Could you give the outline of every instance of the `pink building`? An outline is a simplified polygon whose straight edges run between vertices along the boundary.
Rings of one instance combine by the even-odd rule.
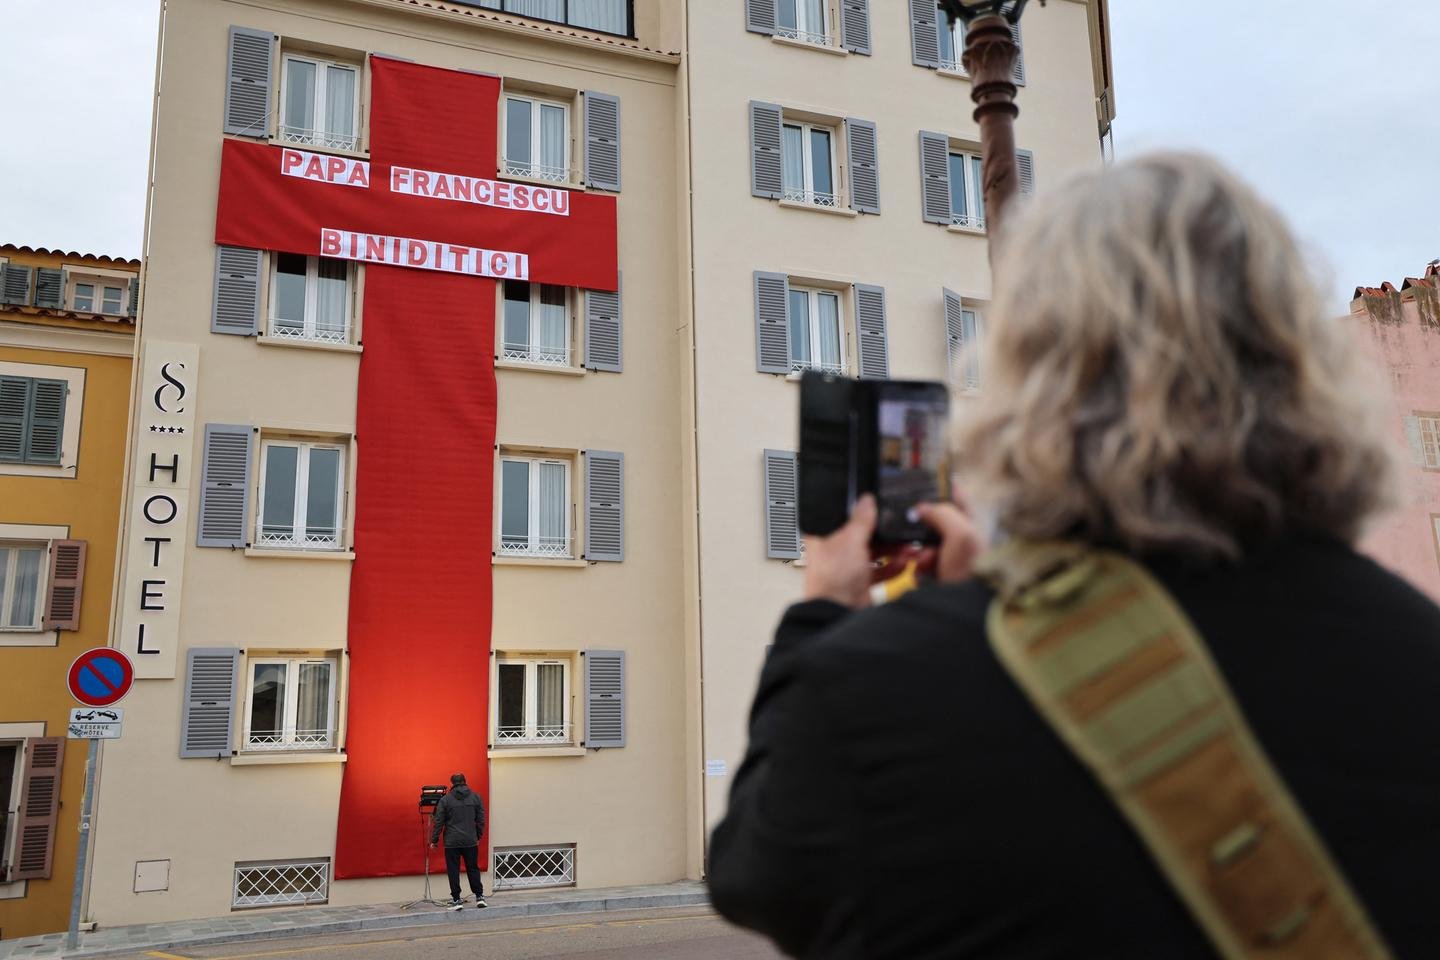
[[[1351,320],[1365,325],[1364,344],[1384,366],[1392,389],[1392,428],[1397,442],[1407,446],[1411,465],[1405,474],[1401,505],[1365,540],[1365,550],[1440,602],[1440,260],[1429,264],[1422,278],[1407,278],[1399,288],[1387,281],[1377,288],[1357,287],[1351,306]]]

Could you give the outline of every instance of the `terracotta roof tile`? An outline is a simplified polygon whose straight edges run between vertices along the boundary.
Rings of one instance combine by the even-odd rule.
[[[89,260],[104,264],[113,264],[132,267],[139,269],[141,262],[137,259],[116,258],[103,255],[90,254],[39,247],[31,247],[27,245],[3,244],[0,248],[0,257],[12,253],[39,255],[44,256],[59,256],[64,258]]]
[[[522,27],[536,32],[587,40],[615,47],[664,56],[679,58],[679,53],[654,49],[616,36],[518,16],[509,16],[499,11],[424,0],[402,0],[412,5],[467,16],[472,18]]]

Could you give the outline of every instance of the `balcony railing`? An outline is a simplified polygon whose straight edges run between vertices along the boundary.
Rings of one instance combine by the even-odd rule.
[[[501,726],[497,728],[496,741],[498,745],[542,744],[567,744],[571,742],[571,726],[567,724],[553,724],[551,725],[539,725],[533,728],[523,726]]]
[[[960,214],[958,215],[952,215],[951,224],[958,227],[978,231],[984,231],[986,228],[986,222],[984,217],[974,216]]]
[[[559,184],[568,184],[576,181],[568,167],[560,166],[552,166],[537,162],[512,160],[507,158],[504,164],[504,175],[512,177],[519,177],[542,180]]]
[[[499,553],[503,556],[515,556],[553,558],[567,558],[572,557],[570,537],[546,537],[526,538],[502,536]]]
[[[834,39],[827,34],[813,32],[781,26],[776,31],[775,36],[817,46],[830,47],[835,45]]]
[[[353,151],[358,149],[359,138],[355,135],[293,126],[282,123],[279,127],[279,139],[287,143],[310,145],[331,149]]]
[[[335,550],[339,548],[338,535],[334,533],[322,534],[295,531],[287,527],[263,527],[260,534],[258,545],[283,549],[312,550]]]
[[[302,324],[281,320],[271,320],[269,335],[278,339],[327,344],[345,344],[349,342],[348,328],[344,327],[337,329],[326,327],[315,327],[308,329]]]
[[[838,198],[837,194],[811,191],[800,189],[792,189],[786,188],[783,194],[783,199],[790,202],[816,206],[826,208],[838,208]]]
[[[824,373],[839,375],[845,375],[845,368],[843,363],[828,363],[816,360],[807,361],[803,360],[792,360],[791,367],[792,373],[800,373],[807,370],[812,370]]]
[[[330,729],[315,729],[313,730],[296,730],[293,735],[288,735],[281,731],[250,731],[246,738],[245,744],[246,750],[263,751],[308,750],[327,749],[332,745]]]
[[[571,365],[571,357],[567,348],[541,345],[505,343],[502,347],[501,359],[504,361],[554,367],[567,367]]]
[[[938,62],[940,70],[954,73],[967,74],[966,68],[961,60],[957,59],[949,59],[941,58]]]

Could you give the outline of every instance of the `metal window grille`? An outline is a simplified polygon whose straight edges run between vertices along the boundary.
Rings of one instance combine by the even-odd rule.
[[[1429,417],[1418,417],[1423,448],[1424,466],[1428,468],[1435,468],[1440,467],[1440,419]]]
[[[503,536],[500,545],[500,554],[504,556],[513,556],[559,558],[572,558],[571,537],[535,537],[533,544],[528,537]]]
[[[561,845],[496,848],[494,852],[494,886],[495,890],[563,886],[573,886],[575,882],[575,844]]]
[[[535,727],[533,735],[525,726],[498,726],[496,736],[497,743],[506,744],[571,744],[571,728],[569,724],[540,724]]]
[[[239,909],[280,905],[308,905],[328,902],[328,888],[330,872],[330,859],[236,863],[234,869],[232,908]]]
[[[835,46],[835,40],[827,34],[802,30],[795,28],[782,27],[776,29],[776,36],[804,43],[825,47]]]
[[[783,193],[785,201],[835,209],[838,205],[838,196],[833,193],[818,192],[802,189],[792,189],[786,188]]]

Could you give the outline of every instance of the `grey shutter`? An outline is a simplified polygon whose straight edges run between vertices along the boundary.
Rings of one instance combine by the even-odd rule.
[[[870,56],[872,52],[870,13],[870,0],[841,0],[841,23],[842,45],[854,53]]]
[[[773,559],[796,560],[802,556],[798,517],[798,458],[795,452],[767,449],[763,451],[766,556]]]
[[[789,289],[787,275],[757,271],[753,273],[757,352],[757,368],[758,372],[788,375],[791,371],[788,313]]]
[[[1012,72],[1012,81],[1018,85],[1026,85],[1026,76],[1023,47],[1019,23],[1011,23],[1010,28],[1013,39],[1017,47],[1017,55]]]
[[[589,450],[585,452],[586,460],[585,488],[586,492],[586,537],[584,559],[591,561],[619,562],[624,560],[624,454],[616,452]]]
[[[964,351],[963,316],[964,310],[961,296],[946,287],[943,291],[945,317],[948,372],[951,383],[956,385],[960,376],[960,365]]]
[[[259,311],[262,255],[261,251],[245,248],[221,246],[217,248],[211,333],[254,336],[259,330]]]
[[[29,412],[26,433],[24,462],[40,464],[61,464],[63,432],[68,385],[64,380],[31,380]]]
[[[0,376],[0,462],[18,462],[22,460],[25,450],[25,439],[30,399],[30,378]]]
[[[65,274],[62,269],[39,268],[37,274],[35,298],[34,302],[36,307],[59,310],[63,308],[64,298]]]
[[[619,97],[587,91],[585,97],[585,148],[584,177],[588,187],[618,193],[621,189],[621,118]]]
[[[625,702],[626,686],[626,653],[618,650],[585,650],[585,700],[586,706],[584,746],[588,748],[617,748],[626,746]]]
[[[240,650],[232,648],[191,648],[187,653],[180,750],[180,758],[210,758],[229,757],[232,752],[232,731],[235,697],[239,676]]]
[[[1018,191],[1023,196],[1033,196],[1035,189],[1034,164],[1032,151],[1022,149],[1017,151]]]
[[[253,436],[252,427],[239,425],[207,424],[205,428],[202,468],[202,487],[197,532],[197,546],[238,548],[244,547],[247,527]]]
[[[127,313],[129,317],[134,318],[138,316],[139,300],[139,277],[134,277],[129,282],[129,304]]]
[[[912,40],[912,62],[920,66],[938,69],[940,56],[939,43],[939,11],[936,0],[909,0]]]
[[[1403,420],[1404,431],[1411,453],[1412,462],[1416,465],[1423,467],[1427,465],[1419,420],[1417,416],[1405,416]]]
[[[223,133],[260,138],[269,137],[274,37],[271,33],[232,25],[229,30],[226,95],[223,122]]]
[[[17,811],[15,861],[9,868],[5,880],[51,879],[66,739],[62,737],[37,737],[26,740],[20,795],[20,805]]]
[[[873,122],[849,118],[845,120],[851,191],[851,207],[858,212],[880,214],[880,198],[879,194],[877,130]]]
[[[949,225],[952,220],[951,198],[949,174],[949,138],[942,134],[925,131],[920,131],[920,161],[922,185],[922,217],[925,222]]]
[[[773,36],[776,31],[776,0],[745,0],[746,27],[747,31]]]
[[[859,377],[863,379],[885,379],[889,377],[888,351],[888,337],[884,287],[856,284],[854,288],[856,309]]]
[[[749,105],[752,185],[752,196],[778,200],[783,194],[782,138],[782,108],[778,105],[752,100]]]
[[[621,372],[623,367],[623,334],[621,304],[621,293],[617,288],[617,292],[585,291],[585,367],[597,371]]]
[[[32,267],[9,262],[0,269],[0,302],[11,305],[29,305],[31,301],[31,283],[34,271]]]

